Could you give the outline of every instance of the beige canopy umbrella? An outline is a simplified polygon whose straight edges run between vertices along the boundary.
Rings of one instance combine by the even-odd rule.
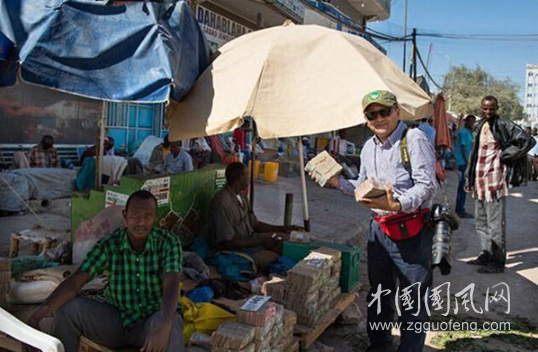
[[[365,122],[362,110],[361,101],[364,95],[374,90],[389,90],[397,96],[404,119],[418,119],[432,115],[431,101],[426,93],[386,56],[364,39],[358,36],[314,25],[284,25],[246,34],[221,47],[219,55],[200,77],[181,103],[171,103],[166,114],[171,140],[199,137],[231,131],[243,123],[243,117],[249,116],[254,119],[258,135],[263,138],[274,138],[315,134],[353,126]],[[308,213],[304,173],[301,173],[305,222],[308,228]],[[302,143],[298,142],[302,166]]]
[[[365,122],[362,112],[361,100],[364,95],[373,90],[389,90],[397,96],[402,109],[404,119],[417,119],[433,115],[429,96],[385,55],[364,39],[358,36],[314,25],[295,25],[291,24],[248,33],[228,43],[220,49],[220,54],[198,80],[189,94],[179,104],[171,103],[167,112],[167,120],[172,140],[212,135],[232,130],[241,125],[243,116],[250,116],[256,121],[259,137],[272,138],[314,134],[353,126]]]

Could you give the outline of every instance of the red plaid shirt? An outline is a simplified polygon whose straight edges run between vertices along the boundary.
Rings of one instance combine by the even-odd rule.
[[[480,132],[479,142],[478,159],[473,197],[479,201],[492,202],[508,195],[508,190],[506,180],[507,170],[506,166],[501,163],[501,155],[502,151],[498,143],[491,132],[488,121],[483,126]]]
[[[44,149],[40,143],[31,148],[28,154],[28,158],[30,167],[60,167],[61,165],[60,161],[58,157],[57,151],[53,146],[47,150]]]

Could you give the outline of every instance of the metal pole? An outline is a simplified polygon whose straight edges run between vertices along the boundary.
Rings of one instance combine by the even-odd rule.
[[[404,39],[407,35],[407,8],[408,2],[409,1],[405,0],[404,11]],[[404,43],[403,52],[403,64],[402,68],[405,73],[406,69],[406,51],[407,43],[406,38],[403,43]]]
[[[415,82],[416,82],[417,74],[417,52],[416,33],[416,28],[413,28],[412,38],[413,40],[413,45],[412,68],[413,66],[412,74],[413,76],[412,77]]]
[[[255,208],[254,207],[254,187],[255,165],[255,155],[256,147],[258,136],[256,124],[256,123],[252,118],[252,140],[251,147],[250,170],[250,199],[251,209]]]
[[[300,136],[298,138],[299,141],[298,146],[299,155],[301,184],[302,196],[303,205],[304,221],[304,226],[306,231],[310,233],[310,221],[308,208],[308,204],[306,184],[306,180],[304,168],[305,167],[304,160],[302,140]]]
[[[96,163],[95,178],[96,176],[95,184],[97,189],[100,189],[102,185],[102,158],[104,147],[105,132],[106,122],[106,115],[107,111],[106,107],[106,103],[107,102],[103,101],[101,118],[98,125],[99,130],[99,134],[98,141],[96,145]]]
[[[294,194],[292,193],[286,193],[285,202],[284,222],[283,225],[286,226],[290,226],[292,222],[293,212],[293,206]]]

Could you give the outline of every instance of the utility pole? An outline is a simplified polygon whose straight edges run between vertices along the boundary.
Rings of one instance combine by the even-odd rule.
[[[407,42],[405,38],[407,35],[407,10],[408,0],[405,0],[404,11],[404,37],[403,56],[403,64],[402,69],[405,73],[406,67],[406,52]]]
[[[417,57],[416,36],[416,28],[413,28],[412,37],[412,60],[409,73],[411,78],[416,82],[417,74]]]

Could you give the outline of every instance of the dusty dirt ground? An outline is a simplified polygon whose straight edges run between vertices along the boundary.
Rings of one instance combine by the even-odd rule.
[[[530,182],[528,186],[511,190],[508,201],[507,222],[507,238],[508,258],[507,269],[503,274],[487,275],[476,273],[477,267],[468,265],[465,261],[475,257],[479,252],[479,244],[474,229],[474,219],[461,220],[460,229],[453,234],[452,250],[453,254],[453,267],[450,276],[443,276],[436,270],[434,274],[434,287],[449,282],[450,286],[450,299],[452,306],[456,303],[455,294],[474,282],[473,302],[477,310],[484,309],[487,289],[499,283],[506,283],[510,290],[510,312],[505,314],[509,306],[501,301],[490,303],[489,312],[475,313],[468,303],[470,310],[466,311],[460,298],[458,314],[454,314],[454,305],[446,317],[440,314],[445,312],[434,313],[432,321],[437,322],[449,321],[465,323],[477,322],[477,331],[445,331],[428,333],[426,351],[538,351],[538,299],[538,211],[538,182]],[[357,244],[364,248],[367,225],[370,218],[368,210],[357,205],[354,200],[333,189],[323,189],[308,180],[307,184],[312,230],[316,238],[342,243]],[[293,223],[300,225],[303,220],[299,178],[280,178],[277,184],[256,183],[255,210],[261,220],[274,223],[282,223],[284,215],[285,193],[294,193]],[[366,250],[361,252],[361,266],[359,300],[364,317],[360,323],[348,325],[336,324],[327,329],[319,341],[328,347],[341,352],[365,350],[368,344],[365,324],[366,304],[365,297],[369,287],[366,272]],[[37,223],[56,229],[70,229],[70,202],[68,198],[54,201],[45,213],[38,213],[39,219],[32,215],[0,217],[0,255],[6,255],[9,248],[9,237],[12,232],[28,228]],[[457,172],[448,172],[444,187],[451,204],[455,204],[457,181]],[[487,331],[480,328],[483,322],[510,322],[510,330],[500,331]],[[474,201],[468,197],[467,212],[474,213]],[[392,331],[396,338],[398,331]]]

